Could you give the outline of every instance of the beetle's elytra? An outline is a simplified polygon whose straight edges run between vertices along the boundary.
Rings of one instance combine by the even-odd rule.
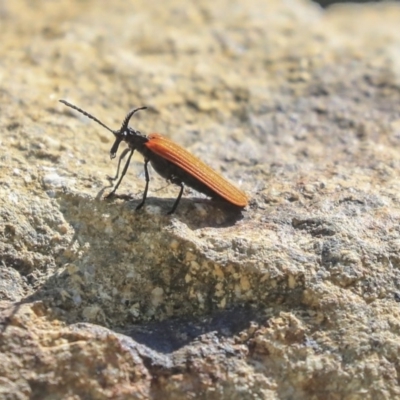
[[[121,154],[119,158],[116,176],[112,180],[119,179],[109,196],[115,193],[127,171],[132,155],[136,149],[144,158],[144,168],[146,184],[142,200],[136,209],[140,209],[145,204],[150,179],[148,169],[149,161],[157,173],[170,182],[180,186],[180,192],[168,214],[172,214],[176,209],[180,201],[185,185],[214,199],[223,200],[235,206],[242,208],[249,204],[245,193],[233,185],[207,165],[174,142],[159,134],[151,134],[147,136],[129,126],[129,122],[132,116],[138,111],[147,108],[142,107],[131,110],[125,118],[119,130],[112,130],[94,116],[64,100],[59,101],[93,120],[111,132],[115,137],[115,141],[110,151],[110,157],[114,159],[122,141],[126,142],[128,146]],[[120,164],[127,154],[129,156],[119,177]]]

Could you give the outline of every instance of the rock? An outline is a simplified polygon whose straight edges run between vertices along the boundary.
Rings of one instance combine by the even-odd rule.
[[[314,3],[299,0],[263,2],[259,0],[183,3],[173,0],[158,5],[140,1],[115,1],[100,8],[94,1],[29,3],[18,0],[1,4],[0,122],[2,154],[0,158],[0,323],[0,398],[9,399],[146,399],[332,399],[341,398],[390,399],[400,397],[398,381],[400,274],[400,182],[400,112],[398,4],[335,6],[324,11]],[[131,123],[144,133],[161,132],[184,146],[248,193],[251,204],[241,213],[187,189],[176,214],[166,217],[179,188],[167,184],[152,171],[148,201],[142,211],[134,211],[144,188],[143,159],[135,156],[115,199],[103,198],[111,189],[106,175],[114,175],[117,162],[108,160],[113,138],[108,131],[58,102],[62,97],[91,113],[113,129],[118,127],[130,107],[148,105],[148,110],[135,116]]]

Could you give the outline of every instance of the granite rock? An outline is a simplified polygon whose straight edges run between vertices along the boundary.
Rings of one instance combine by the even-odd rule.
[[[169,0],[160,5],[142,1],[86,2],[61,0],[46,2],[0,2],[1,37],[0,88],[0,301],[0,397],[6,399],[306,399],[391,399],[399,397],[400,269],[400,109],[399,4],[343,5],[323,9],[309,1],[203,0],[191,3]],[[249,194],[250,205],[241,213],[188,189],[175,215],[166,216],[179,190],[151,172],[149,198],[143,210],[135,211],[144,188],[143,159],[136,155],[115,199],[104,199],[111,189],[106,175],[114,175],[117,161],[108,159],[113,136],[90,120],[57,102],[63,97],[117,129],[129,108],[145,105],[150,108],[131,120],[137,130],[163,133],[192,152]]]

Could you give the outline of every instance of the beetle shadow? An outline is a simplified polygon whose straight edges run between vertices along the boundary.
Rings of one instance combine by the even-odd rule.
[[[96,200],[102,201],[106,201],[111,203],[116,200],[123,200],[132,206],[133,212],[145,212],[153,207],[159,209],[161,214],[166,217],[179,219],[184,222],[193,230],[199,229],[207,227],[220,228],[229,227],[234,225],[244,218],[243,208],[235,206],[227,202],[199,197],[182,198],[176,211],[170,215],[168,213],[171,209],[176,199],[171,197],[169,198],[163,198],[152,196],[147,197],[144,206],[140,210],[136,210],[142,199],[142,191],[135,194],[114,194],[109,198],[105,191],[113,186],[104,186],[96,195]]]

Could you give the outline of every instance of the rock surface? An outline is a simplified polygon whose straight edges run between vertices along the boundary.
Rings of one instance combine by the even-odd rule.
[[[308,1],[225,0],[188,2],[169,0],[161,5],[142,1],[31,1],[0,2],[1,61],[0,66],[0,211],[0,399],[36,399],[391,399],[399,397],[400,354],[400,55],[400,4],[337,6],[325,11]],[[136,156],[119,190],[121,198],[103,199],[110,189],[106,176],[114,174],[117,162],[108,160],[113,135],[88,119],[56,102],[63,97],[117,129],[130,107],[146,105],[150,108],[131,121],[142,133],[162,132],[194,153],[248,193],[251,203],[241,214],[188,189],[175,215],[165,216],[179,190],[151,172],[149,199],[142,211],[135,211],[144,187],[142,158]]]

